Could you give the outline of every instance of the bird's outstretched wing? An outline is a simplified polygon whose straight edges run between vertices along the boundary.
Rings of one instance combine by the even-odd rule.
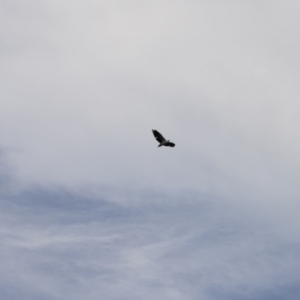
[[[164,137],[161,135],[163,134],[161,134],[156,130],[152,130],[154,136],[159,143],[163,143],[161,142],[166,141]]]

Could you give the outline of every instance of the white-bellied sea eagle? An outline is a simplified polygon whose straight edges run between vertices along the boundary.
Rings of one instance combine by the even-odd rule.
[[[175,144],[164,138],[161,133],[160,133],[156,130],[152,130],[153,134],[156,139],[160,144],[159,143],[158,147],[164,146],[175,147]]]

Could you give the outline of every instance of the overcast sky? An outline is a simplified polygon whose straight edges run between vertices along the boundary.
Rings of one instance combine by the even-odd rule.
[[[121,1],[85,0],[0,0],[0,263],[0,300],[124,299],[209,300],[298,300],[300,296],[300,184],[300,100],[300,21],[299,17],[300,1],[247,1],[135,0]],[[176,144],[176,148],[158,147],[151,129],[156,129]]]

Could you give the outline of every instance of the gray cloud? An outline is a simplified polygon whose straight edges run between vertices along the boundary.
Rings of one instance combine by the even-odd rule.
[[[288,241],[270,231],[265,227],[247,222],[226,202],[227,210],[215,200],[203,195],[198,199],[182,194],[178,199],[163,195],[151,196],[148,202],[125,206],[107,200],[82,198],[62,191],[51,193],[45,191],[34,191],[1,201],[1,255],[2,265],[1,288],[7,295],[7,299],[17,298],[24,294],[33,299],[60,299],[69,298],[80,299],[84,296],[88,299],[95,299],[101,297],[108,299],[121,299],[135,297],[150,299],[160,298],[173,299],[196,299],[201,296],[205,299],[224,299],[229,296],[235,299],[262,299],[267,294],[277,295],[299,293],[299,261],[299,244]],[[159,202],[150,204],[160,196]]]

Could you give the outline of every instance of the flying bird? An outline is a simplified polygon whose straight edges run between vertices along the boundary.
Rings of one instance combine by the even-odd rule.
[[[158,147],[164,146],[175,147],[175,144],[164,138],[161,133],[160,133],[156,130],[152,130],[153,134],[156,139],[160,144],[159,143]]]

